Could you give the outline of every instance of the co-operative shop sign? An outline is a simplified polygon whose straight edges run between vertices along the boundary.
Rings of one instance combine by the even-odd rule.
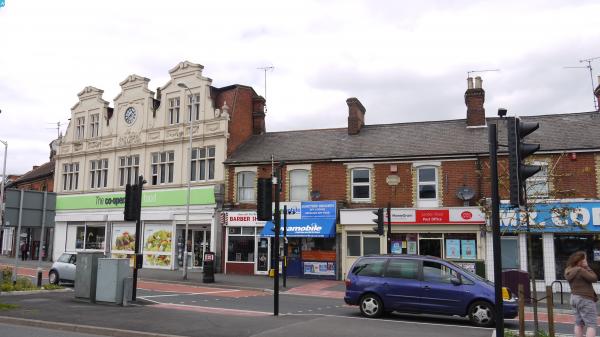
[[[600,232],[600,203],[562,203],[540,204],[534,205],[533,211],[529,212],[529,218],[530,230],[536,232],[572,232],[589,231]],[[526,213],[517,211],[509,207],[503,206],[500,213],[500,225],[503,230],[510,231],[522,231],[526,229]]]

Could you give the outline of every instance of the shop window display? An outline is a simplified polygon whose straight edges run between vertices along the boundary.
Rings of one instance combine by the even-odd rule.
[[[588,262],[590,267],[598,275],[600,275],[600,235],[592,234],[554,234],[554,242],[556,266],[556,280],[564,280],[564,271],[567,259],[573,253],[580,250],[586,252]]]

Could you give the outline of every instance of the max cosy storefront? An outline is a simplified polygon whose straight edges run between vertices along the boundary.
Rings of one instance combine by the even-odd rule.
[[[596,274],[600,276],[600,200],[587,200],[574,202],[551,202],[534,204],[529,215],[529,228],[528,230],[525,214],[503,205],[500,212],[502,269],[518,269],[533,272],[539,286],[551,285],[554,281],[561,281],[565,292],[570,289],[564,278],[564,270],[568,258],[573,252],[581,250],[586,252],[589,264]],[[533,270],[529,270],[527,262],[527,235],[531,235],[531,262]],[[596,290],[600,292],[600,287],[595,285]]]
[[[478,207],[454,207],[450,208],[421,209],[409,208],[391,208],[391,252],[395,254],[412,254],[436,256],[452,261],[471,271],[482,274],[485,256],[485,216]],[[374,209],[341,209],[340,214],[342,275],[346,275],[348,270],[358,257],[371,254],[387,254],[387,212],[384,212],[385,236],[379,236],[373,231],[375,215],[373,213]]]
[[[335,279],[338,261],[338,254],[336,250],[336,203],[332,201],[321,201],[317,202],[281,202],[281,209],[283,215],[283,205],[287,207],[287,275],[293,277]],[[256,211],[230,211],[226,213],[224,254],[226,258],[224,269],[226,273],[243,274],[268,274],[274,263],[272,259],[273,250],[274,224],[270,221],[257,221]],[[280,256],[284,256],[283,231],[283,216],[282,214],[280,249]]]
[[[53,256],[55,260],[64,252],[97,251],[116,258],[133,257],[136,237],[135,232],[135,222],[127,222],[123,221],[124,192],[119,193],[104,193],[69,195],[58,195],[56,206],[56,219]],[[142,252],[144,256],[144,268],[175,269],[181,268],[183,258],[187,193],[187,189],[162,189],[158,190],[144,190],[142,194]],[[189,268],[202,268],[203,251],[218,251],[218,228],[215,224],[215,206],[214,190],[212,186],[191,188],[190,201],[190,215],[187,248]]]

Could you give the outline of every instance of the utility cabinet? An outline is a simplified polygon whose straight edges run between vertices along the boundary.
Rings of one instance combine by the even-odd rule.
[[[97,252],[78,252],[76,259],[76,265],[74,289],[76,298],[87,299],[91,302],[95,302],[96,298],[97,271],[98,265],[98,260],[105,257],[103,253]]]
[[[126,278],[131,277],[131,270],[129,265],[130,261],[129,259],[122,259],[104,258],[98,260],[96,299],[98,301],[122,304],[123,300],[124,282]]]

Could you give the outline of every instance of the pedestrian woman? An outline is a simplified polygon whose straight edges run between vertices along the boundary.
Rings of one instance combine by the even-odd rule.
[[[596,303],[598,298],[593,288],[592,283],[598,280],[596,274],[592,271],[587,262],[586,253],[582,251],[577,251],[569,257],[565,271],[565,277],[571,288],[571,298],[570,302],[575,312],[575,322],[574,331],[575,337],[584,337],[584,326],[586,329],[585,337],[596,337],[597,316]]]

